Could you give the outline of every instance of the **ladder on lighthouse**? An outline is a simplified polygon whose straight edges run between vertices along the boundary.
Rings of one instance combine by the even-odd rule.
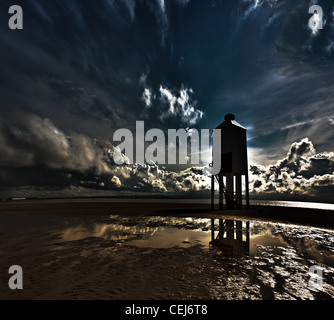
[[[226,204],[229,204],[234,206],[236,203],[236,201],[234,199],[234,193],[232,193],[232,196],[228,191],[223,181],[223,179],[220,179],[219,175],[213,175],[213,177],[217,182],[219,184],[219,188],[221,188],[226,201]],[[214,203],[212,203],[212,208],[214,208]]]

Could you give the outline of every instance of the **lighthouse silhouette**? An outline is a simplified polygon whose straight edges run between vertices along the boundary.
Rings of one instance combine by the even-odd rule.
[[[243,183],[246,197],[246,208],[249,208],[249,186],[248,167],[247,144],[247,129],[238,123],[235,119],[235,114],[229,113],[224,116],[224,121],[216,129],[221,129],[221,150],[217,150],[213,148],[213,160],[217,156],[217,152],[220,152],[221,164],[221,169],[219,173],[211,176],[211,209],[214,210],[215,187],[215,181],[218,182],[219,188],[219,210],[224,209],[224,198],[225,200],[225,209],[229,210],[236,209],[242,209],[243,205],[242,201]]]

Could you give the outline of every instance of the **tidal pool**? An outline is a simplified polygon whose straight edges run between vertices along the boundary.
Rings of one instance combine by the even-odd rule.
[[[330,299],[334,297],[334,231],[330,230],[293,225],[250,221],[239,221],[220,219],[180,218],[170,217],[124,217],[112,215],[99,222],[76,226],[63,230],[61,242],[70,241],[93,237],[114,242],[117,246],[152,249],[185,249],[196,248],[193,258],[195,268],[202,267],[211,269],[207,273],[208,279],[214,283],[210,288],[213,298],[254,298],[283,299],[297,298],[308,299]],[[244,290],[236,295],[235,291],[243,283]],[[211,272],[216,274],[216,283],[212,278]],[[205,256],[205,260],[198,258]]]
[[[0,216],[0,250],[2,257],[0,261],[0,270],[7,270],[10,265],[22,265],[24,276],[24,289],[19,292],[8,290],[7,277],[0,278],[0,299],[189,299],[219,299],[223,300],[266,299],[334,299],[334,231],[310,227],[266,222],[184,217],[138,216],[109,215],[105,216],[60,216],[13,214]]]

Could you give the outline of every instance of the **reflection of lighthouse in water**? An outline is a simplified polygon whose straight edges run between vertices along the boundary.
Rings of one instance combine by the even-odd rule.
[[[218,231],[216,231],[215,219],[211,219],[211,240],[210,245],[219,249],[227,256],[240,256],[249,255],[249,251],[250,239],[249,232],[250,226],[249,222],[238,221],[223,219],[219,219]]]

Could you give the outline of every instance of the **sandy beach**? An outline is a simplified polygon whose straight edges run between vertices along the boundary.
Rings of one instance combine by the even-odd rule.
[[[308,265],[323,251],[322,258],[328,265],[328,276],[334,275],[334,262],[331,257],[332,236],[330,229],[334,227],[333,212],[292,208],[253,207],[249,210],[242,210],[231,212],[209,212],[207,204],[175,203],[166,200],[158,202],[98,199],[70,199],[66,200],[30,200],[1,202],[0,207],[0,253],[2,258],[0,264],[0,299],[150,299],[302,299],[330,298],[334,291],[332,284],[328,285],[327,292],[312,292],[304,288]],[[270,226],[271,240],[283,252],[280,256],[270,256],[270,252],[260,252],[267,235],[263,235],[261,224],[254,224],[252,234],[257,237],[257,244],[250,247],[255,257],[245,256],[239,260],[227,259],[218,252],[208,247],[210,233],[202,218],[219,218],[241,220],[302,223],[305,227],[287,227],[285,234],[291,237],[299,232],[302,240],[307,233],[311,243],[318,246],[306,264],[300,262],[298,251],[291,251],[291,241],[278,236],[278,227]],[[14,291],[8,289],[8,268],[12,265],[20,265],[24,271],[24,290]],[[138,241],[157,238],[164,230],[166,246],[137,245]],[[194,237],[186,240],[176,239],[179,231]],[[308,226],[327,228],[329,231],[308,231]],[[195,240],[200,229],[204,241]],[[166,230],[170,230],[170,239],[166,238]],[[174,244],[166,243],[174,238]],[[318,241],[319,236],[326,240]]]

